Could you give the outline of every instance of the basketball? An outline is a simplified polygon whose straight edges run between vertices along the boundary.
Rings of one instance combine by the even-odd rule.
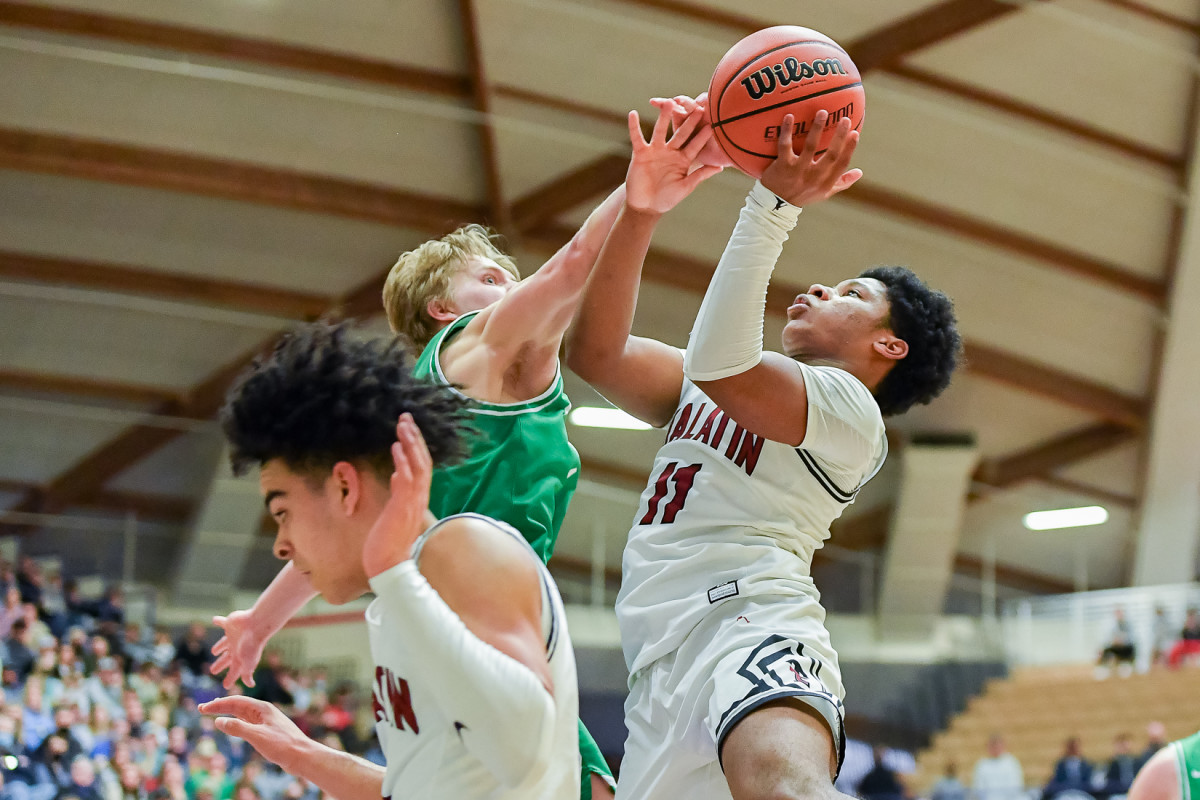
[[[839,120],[849,117],[853,130],[860,130],[864,115],[865,95],[858,70],[846,52],[832,39],[814,30],[796,26],[776,26],[757,31],[735,44],[718,63],[709,87],[709,114],[716,141],[739,169],[757,179],[776,156],[783,117],[787,114],[793,115],[794,150],[800,151],[815,114],[823,108],[830,114],[817,152],[824,151]]]

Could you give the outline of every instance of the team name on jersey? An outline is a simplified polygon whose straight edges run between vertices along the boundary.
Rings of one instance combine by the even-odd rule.
[[[376,666],[373,690],[373,708],[375,722],[385,722],[399,730],[405,730],[406,723],[414,734],[419,734],[418,722],[413,708],[410,690],[407,681],[397,676],[385,667]]]
[[[668,443],[682,438],[702,442],[742,468],[749,477],[754,473],[765,439],[751,433],[735,423],[731,426],[732,419],[718,407],[703,402],[698,404],[688,403],[678,409],[670,425],[670,431],[666,439]]]

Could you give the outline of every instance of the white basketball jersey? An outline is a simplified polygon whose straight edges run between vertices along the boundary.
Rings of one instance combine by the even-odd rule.
[[[808,399],[807,433],[800,448],[768,440],[744,430],[686,377],[680,402],[655,461],[624,551],[622,585],[616,608],[627,665],[634,672],[675,650],[702,617],[730,597],[769,594],[820,599],[809,574],[812,554],[829,537],[829,527],[883,463],[887,451],[884,425],[878,406],[866,386],[848,372],[832,367],[816,367],[796,362],[804,377]]]
[[[520,533],[510,526],[479,514],[450,516],[428,529],[416,542],[412,557],[419,561],[420,548],[445,520],[465,515],[485,520],[512,536],[528,550],[530,559],[537,563],[542,585],[542,628],[554,689],[555,716],[551,757],[531,773],[520,786],[505,789],[464,744],[464,731],[482,732],[473,719],[451,719],[429,688],[408,679],[412,674],[409,665],[427,656],[405,647],[405,643],[389,635],[385,610],[377,598],[366,612],[375,671],[373,704],[377,731],[386,762],[382,798],[444,800],[576,800],[579,795],[581,765],[578,744],[578,703],[576,669],[561,598],[549,573]],[[486,686],[490,675],[479,673],[478,682]]]

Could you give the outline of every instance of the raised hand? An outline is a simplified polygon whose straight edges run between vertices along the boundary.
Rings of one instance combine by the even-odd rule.
[[[227,690],[232,690],[240,678],[249,688],[254,686],[253,674],[261,658],[268,638],[260,634],[254,624],[254,619],[251,611],[237,610],[226,616],[213,616],[213,623],[224,631],[224,635],[212,646],[212,653],[217,657],[208,669],[214,676],[226,672],[222,685]]]
[[[663,214],[684,199],[703,181],[721,171],[721,167],[695,164],[699,152],[711,140],[712,132],[705,123],[705,112],[700,108],[695,108],[668,138],[667,131],[676,105],[673,100],[657,98],[653,102],[660,112],[649,141],[644,140],[637,111],[631,111],[628,118],[633,153],[626,179],[626,203],[629,208],[646,213]]]
[[[694,98],[684,95],[678,95],[670,99],[676,104],[672,114],[672,123],[675,128],[679,128],[691,113],[697,108],[704,109],[707,116],[708,106],[708,92],[703,92]],[[701,149],[696,158],[698,164],[707,166],[730,167],[736,166],[721,147],[714,135]]]
[[[372,578],[410,558],[412,545],[426,527],[432,468],[432,459],[422,436],[411,415],[405,412],[400,416],[397,426],[397,441],[392,446],[394,470],[390,480],[390,497],[365,540],[362,555],[364,568],[368,577]]]
[[[793,138],[794,118],[790,113],[783,118],[776,160],[764,171],[760,180],[765,187],[794,206],[805,207],[824,200],[852,186],[864,174],[858,169],[847,169],[858,142],[858,132],[852,130],[850,118],[840,119],[831,140],[823,153],[818,157],[817,150],[828,120],[828,112],[821,110],[815,115],[800,154],[793,152]]]
[[[272,704],[244,696],[231,696],[216,699],[198,706],[200,713],[220,715],[215,722],[216,728],[226,734],[243,739],[265,758],[292,774],[295,770],[295,762],[302,752],[301,747],[307,743],[307,737],[287,716]]]

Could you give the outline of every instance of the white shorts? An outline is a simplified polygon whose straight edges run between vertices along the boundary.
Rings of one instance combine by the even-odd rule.
[[[829,725],[840,769],[844,753],[843,690],[837,659],[824,626],[824,610],[817,602],[801,597],[757,596],[727,601],[697,625],[677,650],[632,675],[624,713],[628,732],[617,791],[619,800],[732,800],[720,763],[720,749],[725,737],[740,720],[765,703],[790,697],[810,705]]]

